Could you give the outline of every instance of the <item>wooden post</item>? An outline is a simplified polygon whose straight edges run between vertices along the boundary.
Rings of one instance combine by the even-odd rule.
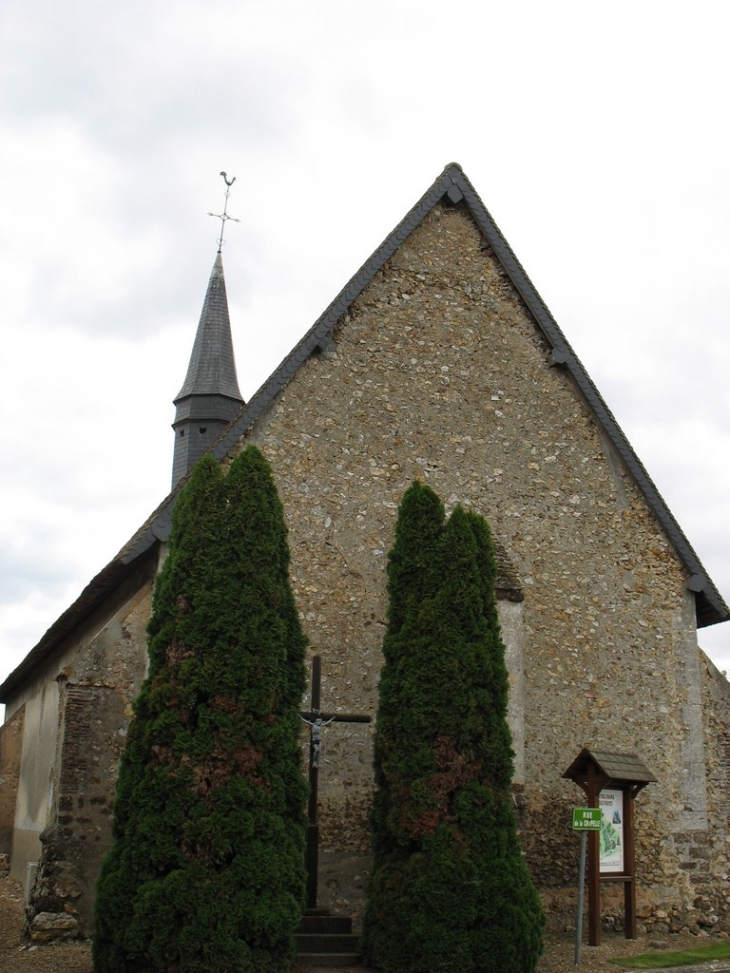
[[[562,776],[571,780],[583,790],[589,807],[600,808],[600,793],[606,787],[620,789],[622,793],[623,867],[620,872],[600,873],[600,832],[589,832],[588,847],[589,925],[589,944],[597,947],[600,943],[600,883],[622,883],[624,887],[624,926],[626,939],[636,938],[636,878],[634,800],[639,791],[649,783],[658,780],[636,755],[591,750],[584,748]]]
[[[321,656],[315,655],[312,661],[311,704],[310,711],[300,713],[302,719],[310,728],[309,779],[308,820],[306,851],[307,882],[306,891],[306,909],[313,910],[317,909],[318,887],[318,847],[319,843],[318,802],[319,762],[322,729],[331,722],[369,723],[373,720],[369,715],[330,713],[322,712],[320,708],[321,684]]]
[[[316,909],[318,889],[318,842],[319,838],[318,817],[318,755],[315,751],[315,742],[314,735],[310,726],[309,782],[308,819],[306,850],[307,885],[306,890],[306,908]],[[316,720],[320,711],[321,673],[321,660],[318,655],[313,658],[311,690],[311,716]]]
[[[597,830],[589,833],[588,840],[588,887],[589,909],[589,934],[588,941],[590,946],[600,946],[601,927],[600,922],[600,869],[599,844],[600,834]],[[596,777],[594,768],[590,766],[586,783],[586,789],[589,807],[599,808],[600,782]]]
[[[624,919],[625,939],[636,939],[636,882],[634,805],[635,789],[626,787],[623,792],[624,836],[625,855],[624,860],[627,879],[624,883]]]

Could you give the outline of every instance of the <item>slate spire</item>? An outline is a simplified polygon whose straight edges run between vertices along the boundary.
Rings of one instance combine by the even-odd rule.
[[[172,478],[172,488],[193,467],[220,432],[238,413],[245,403],[240,392],[237,379],[221,253],[219,250],[213,266],[186,377],[181,389],[174,401],[176,412],[174,424],[175,442]]]

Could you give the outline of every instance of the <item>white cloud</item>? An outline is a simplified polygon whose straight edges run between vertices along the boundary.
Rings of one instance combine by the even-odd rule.
[[[375,0],[369,5],[271,0],[110,3],[12,0],[5,4],[0,113],[0,310],[4,347],[0,362],[0,470],[6,571],[0,568],[0,666],[7,672],[151,512],[168,489],[172,449],[172,400],[182,381],[214,252],[223,190],[220,168],[237,177],[228,211],[242,222],[228,227],[224,258],[242,391],[251,395],[449,160],[461,162],[726,598],[730,595],[728,267],[730,260],[727,118],[726,4],[715,2],[618,3],[602,8],[568,0],[488,5]],[[730,638],[719,629],[701,633],[723,669],[730,667]]]

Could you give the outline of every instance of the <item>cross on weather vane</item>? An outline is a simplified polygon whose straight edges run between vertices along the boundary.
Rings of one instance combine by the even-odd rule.
[[[217,241],[218,245],[218,253],[221,253],[224,242],[224,233],[226,221],[231,220],[235,222],[240,222],[240,219],[234,218],[227,214],[227,206],[230,193],[230,188],[236,180],[235,176],[229,180],[225,171],[221,171],[220,174],[224,179],[226,186],[223,214],[215,214],[209,211],[208,215],[217,218],[221,220],[221,235]]]

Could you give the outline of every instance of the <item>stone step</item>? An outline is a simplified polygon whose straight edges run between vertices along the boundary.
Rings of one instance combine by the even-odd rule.
[[[328,913],[305,913],[301,921],[297,933],[329,933],[352,934],[352,920],[350,917],[333,915]]]
[[[305,968],[309,967],[314,968],[331,968],[335,967],[344,968],[349,968],[362,966],[358,953],[325,953],[321,954],[313,953],[297,954],[297,965]]]
[[[352,934],[352,918],[345,916],[334,915],[323,909],[312,909],[306,911],[295,936],[297,951],[297,964],[303,967],[347,968],[361,965],[359,957],[359,936]]]
[[[319,954],[330,953],[357,953],[359,944],[359,938],[353,934],[319,933],[304,933],[300,932],[295,935],[298,954],[307,953],[315,953]]]

